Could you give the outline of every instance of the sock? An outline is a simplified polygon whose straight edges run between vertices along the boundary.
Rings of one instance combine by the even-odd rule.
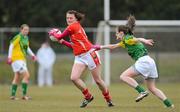
[[[145,89],[138,85],[135,89],[140,93],[143,92],[145,92]]]
[[[111,97],[108,90],[103,92],[102,93],[104,97],[107,102],[110,101],[111,101]]]
[[[22,90],[23,96],[25,96],[27,92],[27,85],[28,87],[27,83],[22,82]]]
[[[170,100],[168,99],[166,99],[162,102],[167,106],[165,107],[170,107],[172,104]]]
[[[82,92],[85,97],[85,99],[89,99],[93,96],[89,93],[89,90],[88,89],[84,89]]]
[[[17,84],[12,84],[11,91],[11,96],[15,96],[16,94],[17,88]]]

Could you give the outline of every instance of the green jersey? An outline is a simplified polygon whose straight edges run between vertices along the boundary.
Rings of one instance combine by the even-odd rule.
[[[13,46],[12,55],[12,59],[13,61],[18,60],[25,60],[25,58],[27,54],[27,50],[29,46],[29,41],[28,37],[25,37],[20,33],[14,37],[11,41],[11,45],[12,43],[14,47]]]
[[[119,46],[123,47],[124,48],[128,51],[128,54],[133,58],[131,59],[137,60],[141,57],[147,55],[148,53],[148,52],[144,45],[140,42],[135,41],[134,38],[136,38],[132,35],[128,35],[130,34],[126,35],[125,35],[122,40],[123,41],[119,42]]]

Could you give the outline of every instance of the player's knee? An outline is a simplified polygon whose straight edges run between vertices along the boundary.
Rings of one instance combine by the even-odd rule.
[[[125,77],[122,73],[120,76],[120,80],[124,81],[125,79]]]
[[[12,82],[13,84],[17,84],[19,81],[19,79],[15,78],[14,78]]]
[[[27,75],[26,77],[29,81],[30,76],[31,75]]]
[[[76,77],[72,77],[70,78],[73,83],[75,81],[79,78]]]
[[[29,78],[28,77],[24,77],[23,80],[23,82],[29,83]]]
[[[29,81],[30,77],[29,75],[25,75],[23,78],[24,81],[27,82]]]

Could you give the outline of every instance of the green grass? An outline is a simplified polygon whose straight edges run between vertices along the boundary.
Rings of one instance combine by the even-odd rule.
[[[179,82],[180,80],[180,75],[179,77],[180,69],[180,53],[159,53],[158,68],[159,66],[159,75],[160,77],[158,81],[161,82]],[[69,83],[70,81],[70,76],[72,67],[74,60],[73,54],[58,54],[57,57],[55,64],[53,68],[53,75],[55,84]],[[127,53],[121,52],[119,53],[113,53],[112,52],[111,57],[111,82],[116,83],[120,82],[119,81],[119,75],[130,66],[135,62],[129,57]],[[13,77],[13,73],[11,67],[12,66],[7,65],[5,62],[6,57],[0,55],[0,83],[9,84],[10,84]],[[38,65],[31,61],[29,57],[28,59],[28,68],[30,72],[31,76],[31,83],[35,82],[35,77],[36,79],[37,73]],[[83,78],[88,79],[89,76],[86,71],[84,76],[83,74]],[[154,53],[150,53],[151,56],[156,60],[155,55]],[[101,61],[104,62],[103,58],[102,57]]]
[[[113,100],[116,106],[111,108],[108,108],[102,96],[100,91],[98,90],[96,86],[91,85],[91,87],[89,84],[90,90],[93,94],[95,98],[92,103],[89,104],[87,108],[82,108],[84,109],[79,108],[80,103],[82,100],[82,95],[78,89],[72,84],[73,85],[57,85],[51,88],[46,87],[40,88],[36,86],[30,86],[29,89],[29,94],[34,98],[30,101],[25,101],[21,100],[15,101],[11,101],[9,98],[10,91],[9,90],[10,86],[6,85],[1,85],[0,88],[0,112],[180,112],[180,91],[179,87],[180,83],[174,83],[158,84],[158,87],[165,92],[168,97],[173,101],[175,105],[175,109],[171,109],[165,108],[161,101],[151,94],[141,102],[137,103],[136,104],[134,100],[137,95],[136,91],[131,88],[123,83],[118,83],[120,84],[112,85],[109,87],[113,98]],[[17,96],[21,98],[21,93],[20,88],[18,88]]]

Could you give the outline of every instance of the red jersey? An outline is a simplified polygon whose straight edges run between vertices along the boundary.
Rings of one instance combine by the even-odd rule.
[[[74,55],[78,55],[86,52],[90,50],[92,46],[92,43],[89,41],[87,36],[84,30],[80,24],[79,22],[76,22],[72,24],[67,27],[66,30],[68,30],[70,34],[70,38],[72,43],[71,43],[73,50]]]

